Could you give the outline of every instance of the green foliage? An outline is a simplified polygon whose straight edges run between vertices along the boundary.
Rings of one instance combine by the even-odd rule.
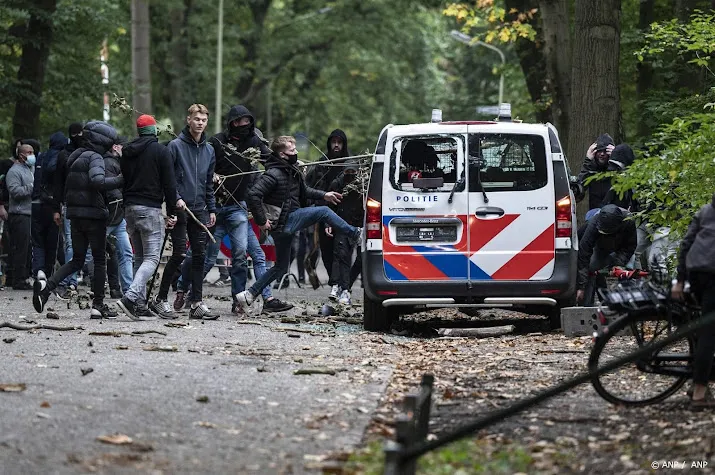
[[[520,38],[535,39],[536,33],[534,29],[527,21],[532,19],[537,10],[533,9],[525,12],[519,12],[515,10],[507,11],[502,2],[493,0],[478,0],[472,5],[461,3],[452,3],[443,11],[446,16],[455,18],[462,26],[462,30],[467,33],[477,30],[485,30],[479,34],[479,38],[488,43],[498,42],[503,43],[511,43]]]
[[[437,450],[429,453],[421,457],[418,462],[418,473],[434,475],[471,474],[510,474],[519,472],[526,473],[534,461],[526,449],[518,445],[496,448],[489,441],[476,439],[464,439]],[[353,455],[345,466],[345,473],[363,473],[367,475],[377,475],[383,473],[384,463],[384,456],[382,444],[378,442],[372,442],[363,450]]]
[[[697,10],[691,17],[689,22],[684,24],[675,19],[665,22],[651,24],[651,32],[646,34],[646,45],[636,53],[639,61],[643,61],[646,56],[657,57],[668,51],[674,51],[679,55],[684,56],[689,63],[707,68],[712,60],[712,55],[715,51],[715,13],[705,13]]]

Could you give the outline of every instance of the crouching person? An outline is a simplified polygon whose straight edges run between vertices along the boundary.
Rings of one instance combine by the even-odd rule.
[[[261,277],[247,290],[236,295],[237,303],[246,311],[263,288],[287,272],[290,261],[291,243],[295,233],[315,224],[321,222],[332,228],[335,232],[345,234],[353,243],[359,241],[362,230],[348,224],[327,206],[306,207],[308,199],[323,200],[336,206],[341,200],[343,196],[336,192],[324,192],[306,186],[303,176],[297,166],[297,155],[295,138],[288,136],[282,136],[275,139],[272,145],[273,153],[265,164],[266,171],[257,181],[248,194],[248,205],[256,223],[261,229],[270,231],[276,245],[277,257],[276,264]]]

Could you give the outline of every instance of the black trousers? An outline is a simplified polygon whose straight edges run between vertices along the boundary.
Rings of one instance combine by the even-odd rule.
[[[202,301],[203,272],[208,236],[206,232],[191,218],[185,212],[177,211],[177,223],[171,232],[172,246],[172,254],[164,270],[157,299],[166,300],[173,276],[179,269],[186,255],[187,236],[192,249],[191,268],[191,286],[192,290],[191,297],[192,302],[198,302]],[[208,212],[204,210],[198,211],[192,210],[194,214],[204,225],[208,224]]]
[[[319,240],[322,260],[329,277],[329,285],[333,285],[337,284],[333,275],[332,276],[334,252],[334,238],[326,235],[324,226],[320,222],[318,226]]]
[[[693,368],[693,382],[696,384],[707,385],[710,378],[711,371],[713,366],[713,359],[715,355],[715,323],[700,329],[696,336],[696,343]],[[702,272],[690,272],[689,279],[693,293],[701,305],[701,312],[703,316],[707,315],[715,310],[715,274]]]
[[[103,305],[106,279],[106,221],[102,219],[71,218],[70,221],[73,250],[73,259],[66,263],[49,279],[47,288],[49,292],[57,287],[62,280],[83,268],[85,259],[88,249],[92,251],[94,270],[91,286],[93,294],[93,306],[98,307]]]
[[[49,277],[53,272],[56,259],[59,239],[59,228],[53,220],[54,211],[49,205],[43,204],[32,204],[32,221],[31,232],[33,253],[32,264],[32,272],[35,277],[40,269]]]
[[[349,290],[351,282],[351,275],[352,258],[354,246],[350,242],[349,236],[343,233],[337,233],[334,238],[334,251],[333,266],[331,276],[334,281],[334,285],[338,285],[343,290]]]
[[[121,291],[121,288],[119,278],[119,272],[117,254],[115,245],[116,239],[107,239],[106,252],[108,256],[107,263],[107,279],[110,290]]]
[[[31,216],[27,215],[13,214],[9,214],[7,223],[9,228],[10,238],[10,258],[13,264],[12,285],[14,286],[20,284],[30,276],[30,269],[28,263],[28,259],[30,255],[31,239]]]

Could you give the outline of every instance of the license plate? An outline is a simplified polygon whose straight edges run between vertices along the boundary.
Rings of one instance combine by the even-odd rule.
[[[401,226],[396,228],[396,238],[397,242],[453,242],[457,240],[457,228],[454,226],[417,227],[407,226]]]
[[[418,237],[420,241],[433,241],[435,236],[435,229],[433,228],[420,228],[419,230]]]

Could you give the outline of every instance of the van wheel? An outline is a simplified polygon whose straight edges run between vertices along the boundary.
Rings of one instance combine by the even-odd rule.
[[[372,300],[365,295],[363,305],[363,326],[366,331],[379,332],[385,332],[389,331],[396,312],[392,309],[388,308],[382,306],[381,302]]]

